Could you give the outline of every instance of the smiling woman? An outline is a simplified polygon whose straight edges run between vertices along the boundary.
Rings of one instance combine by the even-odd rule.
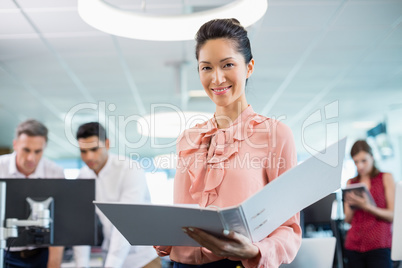
[[[201,207],[223,208],[239,204],[296,164],[296,153],[293,136],[289,128],[279,121],[256,114],[248,103],[245,94],[246,80],[252,75],[254,68],[254,61],[246,31],[236,19],[217,19],[205,23],[199,30],[196,36],[196,54],[200,79],[205,91],[216,107],[213,118],[184,131],[178,139],[177,144],[178,162],[174,184],[174,204],[197,204]],[[185,233],[198,242],[202,247],[184,247],[154,246],[160,256],[170,255],[175,267],[218,267],[277,267],[281,264],[290,262],[295,256],[301,243],[301,230],[299,224],[299,213],[284,223],[269,236],[258,242],[254,243],[244,236],[229,230],[221,230],[224,238],[214,236],[192,226],[182,227]],[[268,156],[273,156],[275,162],[282,161],[283,165],[277,166],[267,165]],[[254,166],[248,163],[252,155]],[[243,162],[247,165],[237,165]]]

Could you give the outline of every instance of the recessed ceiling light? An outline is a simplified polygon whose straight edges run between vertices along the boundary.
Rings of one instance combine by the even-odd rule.
[[[357,129],[370,129],[376,126],[379,123],[372,121],[357,121],[353,122],[353,127]]]
[[[237,18],[243,26],[247,27],[255,23],[265,14],[268,5],[267,0],[238,0],[223,6],[205,11],[187,14],[177,15],[160,15],[135,12],[121,9],[108,3],[103,0],[78,0],[78,10],[79,14],[84,21],[93,27],[101,31],[118,36],[136,39],[158,41],[170,41],[193,40],[200,26],[211,19],[224,18]]]

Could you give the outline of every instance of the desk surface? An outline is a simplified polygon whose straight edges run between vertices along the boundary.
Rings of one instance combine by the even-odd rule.
[[[282,264],[279,268],[331,268],[333,265],[334,256],[335,252],[336,238],[334,237],[324,237],[322,238],[303,238],[301,246],[299,251],[296,257],[292,263],[288,264]]]

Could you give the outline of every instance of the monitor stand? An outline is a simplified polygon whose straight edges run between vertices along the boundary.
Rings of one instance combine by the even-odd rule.
[[[18,227],[28,227],[28,232],[23,233],[22,237],[24,244],[29,245],[51,244],[53,241],[52,237],[53,221],[51,217],[49,208],[53,202],[53,198],[50,197],[43,201],[36,201],[28,197],[26,200],[30,204],[31,210],[31,214],[27,220],[22,220],[14,218],[5,219],[6,195],[6,182],[0,182],[0,259],[0,268],[3,268],[4,262],[4,251],[6,248],[6,242],[8,238],[14,237],[18,237]],[[4,222],[7,225],[4,227]]]

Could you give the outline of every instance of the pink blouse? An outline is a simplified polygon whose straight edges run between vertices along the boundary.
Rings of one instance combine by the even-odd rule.
[[[284,124],[279,121],[261,116],[255,113],[249,105],[228,129],[218,129],[214,118],[187,130],[178,138],[177,151],[179,156],[174,185],[174,204],[198,204],[202,207],[212,206],[222,208],[237,205],[261,189],[268,183],[289,169],[296,165],[296,153],[293,136],[290,129]],[[252,259],[241,259],[243,266],[248,267],[277,267],[283,263],[288,263],[294,259],[301,243],[301,229],[299,223],[299,214],[296,214],[273,232],[266,238],[254,244],[260,249],[260,256]],[[208,249],[201,247],[161,247],[155,247],[162,251],[161,256],[170,254],[171,260],[182,263],[197,265],[217,261],[223,258],[211,253]]]

